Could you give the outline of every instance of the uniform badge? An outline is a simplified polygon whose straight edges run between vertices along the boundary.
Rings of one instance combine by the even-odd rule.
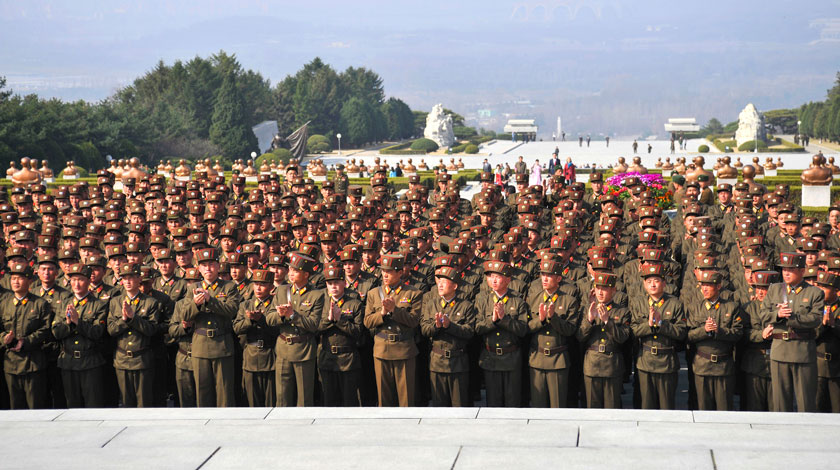
[[[809,299],[807,298],[803,298],[803,303],[808,303],[809,301]]]
[[[313,304],[309,301],[302,301],[300,305],[304,307],[308,307],[312,305]]]

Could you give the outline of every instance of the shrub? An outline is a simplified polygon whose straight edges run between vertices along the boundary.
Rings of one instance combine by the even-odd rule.
[[[255,167],[258,168],[262,165],[264,161],[268,160],[269,164],[273,161],[278,162],[282,162],[286,164],[292,159],[292,155],[289,149],[281,148],[264,154],[259,156],[255,161]]]
[[[467,144],[459,144],[461,145],[454,146],[450,148],[450,152],[453,153],[463,153],[464,151],[467,146]]]
[[[499,140],[512,140],[512,135],[509,133],[500,133],[496,135],[496,139]]]
[[[332,149],[331,142],[326,136],[318,134],[312,134],[307,140],[307,149],[309,153],[317,153],[330,152]]]
[[[77,173],[77,178],[85,178],[89,177],[89,172],[86,168],[78,166],[75,166],[76,169],[78,174]],[[58,174],[56,178],[57,179],[63,179],[64,175],[64,169],[62,169]]]
[[[698,152],[702,153],[706,153],[710,151],[710,149],[708,145],[703,144],[698,147]]]
[[[767,146],[766,142],[760,140],[758,141],[753,140],[745,142],[738,147],[738,151],[753,151],[756,147],[760,150],[766,150]]]
[[[458,139],[467,139],[477,135],[477,131],[472,127],[460,126],[453,126],[453,132],[454,136]]]
[[[429,139],[423,138],[419,138],[413,142],[410,147],[412,149],[410,150],[423,151],[427,153],[432,152],[438,150],[439,147],[437,143]]]
[[[324,142],[317,142],[312,145],[308,147],[310,153],[324,153],[331,152],[331,147],[328,143]]]
[[[468,144],[464,150],[465,153],[470,154],[477,154],[479,149],[477,148],[479,147],[473,144]]]

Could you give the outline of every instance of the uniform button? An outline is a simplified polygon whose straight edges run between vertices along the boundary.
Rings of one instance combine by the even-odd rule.
[[[653,338],[656,339],[659,337],[655,335],[654,334]]]
[[[77,341],[75,341],[74,344],[77,345],[80,343]]]
[[[132,332],[130,331],[129,330],[128,335],[132,335]]]

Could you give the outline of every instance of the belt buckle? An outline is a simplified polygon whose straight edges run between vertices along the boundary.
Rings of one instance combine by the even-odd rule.
[[[599,344],[598,347],[597,351],[600,353],[605,353],[606,351],[605,345],[603,344]]]
[[[206,337],[210,338],[214,338],[216,330],[214,329],[207,329],[205,330],[206,334]]]
[[[495,348],[495,354],[498,356],[500,356],[504,354],[503,348],[499,347]]]
[[[73,351],[73,358],[76,359],[80,359],[81,357],[81,351]]]
[[[789,332],[783,332],[782,335],[782,339],[786,341],[788,341],[790,339],[790,335]]]
[[[134,356],[134,352],[126,350],[125,353],[126,357],[131,358],[135,357]]]
[[[650,348],[650,353],[655,356],[658,355],[658,348],[657,346],[653,346],[651,347]]]
[[[192,357],[192,352],[191,350],[187,352],[187,357],[190,358]]]
[[[710,354],[710,361],[713,363],[717,363],[719,359],[719,356],[715,354]]]
[[[387,340],[390,342],[398,342],[399,334],[389,333],[388,334]]]
[[[451,350],[444,350],[443,358],[450,359],[451,357]]]
[[[330,348],[331,353],[335,355],[339,354],[338,353],[338,346],[334,345],[331,345]]]
[[[261,339],[256,341],[256,347],[259,349],[263,349],[264,347],[264,340]]]
[[[830,353],[825,353],[824,355],[824,359],[827,361],[831,361],[832,359],[832,354]]]
[[[283,339],[287,345],[292,345],[293,343],[293,337],[291,336],[284,336]]]
[[[551,354],[551,349],[549,348],[543,348],[543,354],[546,356],[550,356]]]

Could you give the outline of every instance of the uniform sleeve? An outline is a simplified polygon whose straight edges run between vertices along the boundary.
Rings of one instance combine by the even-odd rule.
[[[439,331],[435,324],[435,314],[438,312],[435,304],[436,298],[430,291],[423,296],[422,301],[420,327],[421,332],[424,337],[433,338]]]
[[[448,327],[441,329],[447,333],[462,339],[469,339],[473,337],[475,333],[474,322],[475,313],[473,306],[466,302],[465,301],[463,306],[458,306],[458,309],[463,311],[465,318],[464,323],[458,323],[450,318],[450,323]]]
[[[662,321],[659,329],[659,333],[679,341],[684,341],[686,338],[688,328],[686,322],[686,315],[682,303],[677,300],[677,303],[672,316],[672,321]]]
[[[350,315],[341,315],[335,325],[339,330],[346,334],[347,334],[357,341],[361,338],[363,331],[363,314],[361,301],[354,304]]]
[[[224,317],[228,319],[233,320],[237,314],[240,298],[235,288],[232,283],[226,283],[225,296],[220,299],[211,295],[207,298],[201,308],[206,312],[216,314]]]
[[[186,336],[189,334],[182,324],[184,307],[185,300],[183,299],[175,303],[176,304],[173,315],[169,322],[168,335],[169,339],[172,340]]]
[[[146,336],[153,337],[158,331],[157,329],[158,319],[161,315],[160,310],[160,303],[153,299],[149,298],[151,300],[148,304],[146,316],[140,315],[135,309],[133,317],[129,319],[127,323],[131,328],[136,330]]]
[[[610,316],[605,326],[605,331],[608,338],[617,344],[621,344],[628,340],[630,336],[630,313],[628,309],[624,308],[619,310],[620,315],[617,315],[617,320],[615,314]]]
[[[324,307],[325,297],[323,291],[319,291],[315,297],[310,309],[305,312],[301,312],[295,311],[293,316],[289,319],[289,323],[311,333],[317,333],[321,317],[321,313]]]
[[[54,315],[51,324],[51,332],[54,338],[58,340],[61,340],[68,337],[72,335],[72,325],[66,322],[66,317],[62,315],[61,317]],[[60,310],[60,311],[64,312],[67,306],[66,304],[62,304]],[[80,322],[81,324],[81,317]]]
[[[238,335],[245,334],[251,327],[251,321],[245,314],[247,307],[247,302],[242,302],[239,306],[238,312],[232,323],[233,332]]]
[[[807,310],[799,312],[793,312],[788,320],[788,326],[795,328],[815,328],[821,323],[824,311],[824,294],[821,289],[816,288],[810,289],[814,293],[809,296],[810,301]]]
[[[740,306],[736,306],[731,313],[730,317],[731,321],[728,325],[718,325],[718,329],[714,336],[716,340],[731,342],[736,342],[740,340],[742,336],[744,327],[743,324],[742,312]]]
[[[402,298],[410,300],[408,306],[400,307],[400,301],[398,301],[392,313],[393,320],[412,329],[418,326],[420,321],[422,304],[420,291],[417,291],[408,296]]]
[[[514,315],[508,313],[500,320],[497,323],[499,327],[509,331],[519,337],[524,337],[528,332],[527,313],[527,305],[521,299],[518,304]]]
[[[687,314],[687,342],[696,343],[708,339],[707,333],[705,330],[705,322],[706,318],[701,318],[701,312],[697,312],[693,309],[688,309]]]
[[[381,308],[381,302],[378,294],[374,288],[368,292],[364,318],[364,326],[372,331],[376,328],[384,323]]]
[[[577,298],[570,296],[564,296],[566,301],[554,307],[555,312],[553,317],[548,320],[554,330],[564,336],[573,336],[577,330],[581,315]],[[558,313],[558,307],[562,307],[562,311]]]
[[[119,296],[111,299],[109,306],[109,310],[107,318],[107,330],[110,336],[118,336],[129,328],[128,324],[122,320],[121,313],[121,307],[123,296]]]

